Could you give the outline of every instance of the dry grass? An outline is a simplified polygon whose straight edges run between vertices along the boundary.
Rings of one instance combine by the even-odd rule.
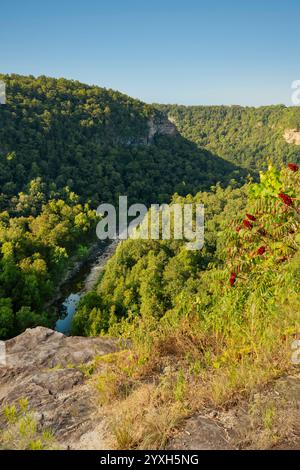
[[[249,407],[248,426],[243,429],[239,429],[239,439],[235,440],[238,447],[252,450],[259,450],[270,449],[279,445],[286,440],[291,438],[299,418],[299,412],[297,412],[297,404],[278,397],[270,397],[269,395],[257,394]]]
[[[115,409],[111,416],[110,425],[114,439],[113,446],[118,449],[162,449],[165,447],[171,432],[179,423],[185,415],[184,409],[180,403],[176,402],[173,403],[169,402],[166,403],[160,402],[157,396],[157,388],[153,385],[143,385],[133,392],[132,395],[122,402],[119,402],[117,409]]]
[[[262,329],[260,315],[255,316],[254,309],[249,314],[249,322],[241,326],[233,322],[226,334],[222,331],[201,328],[198,316],[183,319],[175,325],[167,324],[153,333],[150,355],[141,341],[132,351],[127,351],[101,358],[96,366],[92,379],[98,393],[99,401],[106,415],[110,417],[110,428],[112,436],[112,447],[119,449],[161,449],[166,447],[168,440],[183,419],[203,409],[227,409],[248,398],[256,391],[261,391],[272,381],[282,375],[291,368],[291,343],[294,332],[299,330],[298,301],[290,301],[281,306],[280,315],[276,316]],[[260,440],[252,440],[264,449],[286,436],[291,428],[283,408],[273,415],[272,406],[260,411],[262,424],[259,423],[259,413],[252,419],[253,437],[256,429],[260,429]],[[249,435],[243,442],[250,442],[253,438]],[[281,428],[280,434],[273,430]],[[285,422],[286,426],[279,424]]]
[[[282,344],[281,354],[275,351],[269,356],[261,352],[254,358],[251,354],[238,361],[230,360],[219,368],[203,366],[202,355],[198,350],[198,360],[194,348],[190,348],[190,354],[183,356],[185,341],[180,337],[180,341],[173,341],[172,352],[168,349],[168,355],[160,353],[159,362],[164,365],[164,369],[157,373],[157,357],[154,363],[145,367],[136,365],[135,374],[132,376],[133,366],[127,367],[132,359],[126,358],[127,368],[124,369],[124,359],[126,355],[119,356],[112,366],[111,360],[108,369],[104,370],[93,379],[98,393],[100,403],[105,409],[105,415],[110,416],[109,425],[112,436],[112,447],[118,449],[164,449],[170,437],[183,419],[204,408],[220,409],[234,405],[249,396],[256,390],[260,390],[290,367],[290,350]],[[282,439],[291,430],[290,421],[285,415],[284,408],[272,415],[272,408],[266,402],[264,410],[257,406],[252,418],[253,438],[256,430],[262,426],[259,440],[253,440],[261,448],[265,448]],[[244,443],[253,441],[251,434],[243,439]],[[262,425],[258,423],[260,413]],[[176,344],[181,346],[175,351]],[[285,422],[285,427],[279,424]],[[279,434],[275,429],[281,429]]]

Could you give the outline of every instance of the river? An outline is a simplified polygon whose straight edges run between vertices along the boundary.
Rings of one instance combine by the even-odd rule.
[[[92,289],[97,284],[100,274],[109,258],[112,256],[118,244],[119,240],[115,240],[104,247],[99,246],[99,251],[92,260],[84,264],[78,271],[78,272],[62,285],[60,289],[61,295],[56,304],[59,314],[59,318],[56,322],[55,326],[55,330],[60,332],[66,335],[70,334],[72,320],[81,297]]]

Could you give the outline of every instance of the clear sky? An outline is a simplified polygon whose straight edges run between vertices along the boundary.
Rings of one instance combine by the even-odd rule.
[[[291,106],[291,82],[300,78],[300,0],[72,0],[0,0],[0,72],[64,77],[119,90],[148,102],[191,104],[232,104],[255,105],[284,103]]]

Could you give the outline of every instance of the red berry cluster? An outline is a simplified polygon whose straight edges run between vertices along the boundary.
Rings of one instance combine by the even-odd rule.
[[[234,272],[232,272],[230,277],[229,282],[232,288],[234,285],[236,280],[237,274]]]
[[[253,223],[258,219],[254,215],[246,213],[246,218],[242,221],[242,225],[236,227],[236,231],[239,232],[243,227],[252,231],[253,227]],[[293,199],[288,195],[284,193],[279,193],[278,196],[282,201],[285,205],[290,207],[293,206]],[[237,276],[236,272],[232,272],[229,279],[229,282],[232,288],[236,281]],[[296,173],[299,169],[299,165],[292,163],[288,163],[288,169]],[[257,255],[262,256],[266,251],[266,246],[261,246],[256,253]],[[267,236],[267,231],[263,228],[259,228],[257,232],[262,236],[265,237]]]
[[[293,163],[289,163],[288,165],[288,169],[294,172],[297,172],[299,170],[299,166],[298,165]]]
[[[288,206],[292,206],[293,205],[293,201],[291,197],[284,193],[279,193],[278,196],[284,203],[284,204]]]
[[[288,195],[284,193],[279,193],[278,196],[283,202],[286,206],[293,206],[293,202],[292,198]],[[299,170],[299,166],[297,164],[293,163],[289,163],[288,165],[288,169],[294,172],[296,172]]]
[[[258,250],[257,253],[258,255],[262,255],[266,252],[266,248],[265,246],[261,246]]]
[[[245,219],[244,218],[243,223],[242,221],[244,227],[250,229],[248,230],[252,230],[253,226],[253,224],[247,220]]]

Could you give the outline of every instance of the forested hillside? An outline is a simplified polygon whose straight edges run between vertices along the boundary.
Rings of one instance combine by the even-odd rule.
[[[285,129],[298,129],[300,125],[300,108],[288,108],[283,105],[256,108],[236,106],[191,106],[161,105],[157,108],[164,111],[176,125],[181,135],[195,143],[200,147],[208,149],[215,154],[236,164],[252,170],[259,170],[266,169],[269,161],[279,166],[290,161],[300,162],[300,147],[288,144],[283,137]]]
[[[184,198],[177,195],[173,197],[173,203],[203,203],[205,207],[205,243],[202,250],[192,251],[187,251],[184,240],[163,240],[159,241],[151,240],[129,240],[120,245],[116,253],[108,263],[103,276],[96,290],[89,293],[83,298],[73,323],[73,334],[97,334],[107,331],[123,319],[142,316],[159,319],[170,309],[176,306],[183,290],[187,296],[202,288],[201,273],[207,269],[210,263],[218,259],[217,251],[219,231],[227,223],[229,218],[234,216],[238,208],[244,210],[248,185],[237,190],[230,187],[223,189],[218,186],[209,191]]]
[[[57,286],[75,257],[82,258],[96,239],[95,228],[95,208],[101,202],[115,202],[120,194],[127,195],[130,202],[167,202],[175,191],[182,195],[197,192],[199,188],[206,189],[219,181],[226,186],[232,178],[239,182],[247,176],[247,172],[215,156],[209,151],[198,149],[196,145],[183,138],[161,113],[150,106],[117,92],[68,80],[43,77],[36,78],[13,75],[0,75],[6,86],[7,97],[6,104],[0,106],[0,338],[4,339],[15,335],[30,326],[43,325],[53,326],[55,319],[51,310],[44,307],[51,299]]]
[[[173,203],[203,203],[205,207],[205,243],[203,249],[195,251],[187,250],[184,241],[172,240],[130,240],[123,242],[109,262],[96,290],[85,296],[75,317],[73,328],[76,334],[97,334],[107,331],[117,323],[137,317],[152,318],[158,320],[169,312],[179,311],[184,298],[189,304],[192,298],[204,295],[204,304],[208,299],[204,293],[204,281],[213,267],[221,273],[234,271],[233,285],[240,272],[243,279],[259,261],[260,257],[256,257],[255,252],[263,244],[264,251],[270,251],[270,262],[279,259],[285,262],[293,257],[298,248],[299,236],[294,240],[294,236],[299,228],[299,214],[296,210],[299,187],[299,180],[291,169],[284,171],[283,176],[272,166],[266,175],[261,175],[262,181],[261,186],[250,184],[238,189],[214,187],[209,193],[202,193],[184,198],[177,196],[173,198]],[[255,215],[247,214],[248,199],[255,210]],[[296,206],[289,204],[290,196],[294,197]],[[277,195],[287,190],[287,196],[281,198]],[[286,235],[290,241],[285,244],[281,239]],[[256,196],[262,199],[254,203]],[[268,231],[272,227],[272,236]],[[293,187],[284,186],[292,183]],[[246,242],[247,251],[243,246]],[[265,217],[268,223],[263,223]],[[267,250],[266,244],[270,245]]]
[[[216,107],[152,107],[118,92],[63,79],[13,75],[0,75],[6,84],[7,103],[0,106],[0,321],[0,338],[10,337],[28,327],[40,324],[53,325],[52,313],[44,308],[74,256],[82,257],[95,237],[95,208],[101,202],[116,202],[120,194],[127,195],[130,202],[168,202],[172,198],[179,201],[199,199],[205,203],[207,224],[205,248],[199,253],[186,254],[181,243],[157,243],[127,244],[124,256],[122,251],[112,262],[116,264],[110,274],[106,274],[97,294],[91,292],[92,317],[85,305],[79,312],[74,323],[74,331],[85,333],[106,331],[121,318],[141,312],[155,312],[157,318],[176,305],[178,289],[196,289],[200,270],[205,270],[216,256],[218,226],[225,213],[245,204],[245,188],[237,189],[245,183],[250,170],[263,168],[269,158],[278,163],[281,151],[283,160],[294,157],[297,162],[299,147],[282,142],[282,129],[288,127],[298,128],[298,115],[281,106],[257,109]],[[178,132],[166,118],[166,111],[176,123]],[[140,276],[140,266],[146,271]]]
[[[23,208],[23,215],[12,215],[7,211],[0,212],[0,245],[1,249],[0,266],[0,338],[5,339],[16,335],[29,327],[40,325],[52,327],[55,322],[54,312],[44,305],[52,298],[56,286],[70,263],[73,254],[79,259],[86,254],[89,244],[94,240],[96,216],[95,211],[91,210],[88,204],[83,205],[78,202],[78,197],[73,193],[65,194],[65,199],[56,198],[46,201],[40,187],[36,184],[32,184],[29,195],[20,195],[16,202],[19,211]]]
[[[118,448],[163,448],[179,421],[199,410],[226,407],[260,388],[292,367],[292,341],[298,337],[300,326],[299,312],[300,258],[299,166],[291,163],[280,171],[271,166],[266,173],[261,173],[261,183],[247,185],[241,189],[217,188],[210,193],[199,193],[193,198],[173,198],[177,202],[204,202],[207,210],[205,248],[198,252],[188,251],[184,245],[171,241],[154,241],[130,240],[124,241],[108,264],[95,290],[84,297],[74,318],[73,329],[75,334],[95,335],[107,333],[130,339],[133,344],[131,352],[109,359],[107,369],[103,371],[103,361],[99,361],[99,370],[96,376],[99,398],[104,403],[114,403],[111,427]],[[243,445],[271,446],[285,437],[290,430],[280,404],[255,402],[252,412],[258,422],[255,435],[260,439],[257,443],[244,440]]]
[[[197,148],[193,143],[170,131],[170,127],[161,113],[152,107],[118,92],[63,79],[25,77],[14,75],[0,75],[0,80],[5,80],[7,92],[7,104],[0,106],[0,207],[7,208],[10,198],[26,188],[31,180],[41,176],[49,195],[60,192],[66,187],[94,203],[115,201],[119,194],[126,194],[130,200],[141,202],[167,202],[175,191],[183,195],[207,188],[219,181],[226,185],[232,178],[239,179],[246,176],[247,172],[213,155],[208,151]]]

